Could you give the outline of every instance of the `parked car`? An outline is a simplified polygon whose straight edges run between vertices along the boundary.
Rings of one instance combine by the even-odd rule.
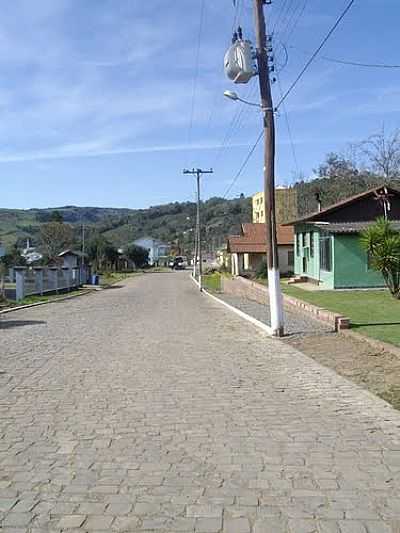
[[[174,264],[173,268],[176,270],[184,270],[188,266],[187,259],[185,256],[177,256],[176,258],[175,256]]]

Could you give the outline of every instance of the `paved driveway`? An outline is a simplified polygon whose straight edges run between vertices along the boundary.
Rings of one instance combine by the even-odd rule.
[[[399,532],[400,520],[400,414],[381,401],[283,343],[271,339],[197,291],[186,273],[150,274],[128,281],[125,286],[70,301],[13,313],[2,319],[0,358],[0,434],[0,528],[2,532],[119,531],[262,533],[360,532],[364,533]]]

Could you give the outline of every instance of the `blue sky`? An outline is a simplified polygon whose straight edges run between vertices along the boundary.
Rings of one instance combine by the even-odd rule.
[[[245,107],[226,147],[221,147],[240,104],[223,99],[223,91],[230,88],[255,101],[258,95],[256,78],[247,86],[235,86],[223,76],[223,55],[230,41],[235,10],[231,0],[205,0],[192,129],[189,133],[201,4],[201,0],[36,0],[16,0],[3,4],[0,23],[0,171],[2,182],[1,207],[41,207],[73,204],[138,208],[173,201],[194,200],[194,184],[190,177],[181,175],[183,166],[214,167],[215,174],[204,178],[203,197],[222,196],[257,136],[261,123],[259,111]],[[384,126],[388,131],[400,125],[400,70],[373,70],[340,65],[317,59],[286,102],[298,164],[294,161],[283,112],[277,119],[277,183],[290,183],[299,171],[309,176],[328,151],[343,151],[348,143],[361,140]],[[321,55],[354,61],[400,63],[398,33],[400,6],[398,0],[357,0]],[[276,31],[275,48],[280,67],[282,54],[281,41],[288,43],[289,63],[279,74],[283,89],[289,85],[342,10],[348,0],[308,0],[305,10],[289,40],[288,31],[296,19],[305,0],[275,0],[265,13]],[[252,193],[262,188],[262,150],[260,146],[228,197]],[[252,0],[240,0],[238,14],[246,37],[253,37]],[[279,100],[279,86],[274,84],[274,98]]]

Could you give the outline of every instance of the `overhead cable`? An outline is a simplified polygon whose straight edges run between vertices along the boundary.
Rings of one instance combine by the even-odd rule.
[[[400,68],[400,64],[375,63],[370,63],[355,61],[340,59],[321,55],[319,59],[324,60],[330,62],[341,64],[352,66],[364,67],[369,68],[397,69]],[[308,54],[308,52],[301,50],[293,46],[288,47],[294,49],[304,54]]]
[[[296,78],[289,87],[281,98],[275,108],[278,109],[283,102],[289,95],[303,76],[304,74],[313,62],[323,47],[329,39],[341,22],[352,6],[355,0],[350,0],[346,7],[341,14],[318,47],[307,62]]]
[[[225,199],[240,176],[257,147],[261,139],[262,139],[264,135],[264,131],[263,129],[260,133],[251,149],[247,155],[241,166],[226,191],[223,197]]]
[[[200,12],[200,20],[198,36],[197,45],[196,57],[195,64],[195,71],[193,80],[192,91],[191,107],[189,124],[188,137],[188,141],[189,149],[192,141],[192,135],[194,115],[197,86],[199,71],[199,64],[201,44],[202,34],[204,22],[205,0],[202,0]]]

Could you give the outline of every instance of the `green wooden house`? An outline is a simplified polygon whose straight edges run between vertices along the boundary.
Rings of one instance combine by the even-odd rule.
[[[360,232],[374,222],[378,217],[385,216],[393,222],[393,226],[400,230],[400,191],[388,187],[382,186],[352,197],[288,224],[294,226],[295,238],[295,274],[298,279],[315,283],[327,289],[364,288],[377,288],[385,286],[381,274],[375,271],[370,267],[367,253],[361,247],[359,242]]]

